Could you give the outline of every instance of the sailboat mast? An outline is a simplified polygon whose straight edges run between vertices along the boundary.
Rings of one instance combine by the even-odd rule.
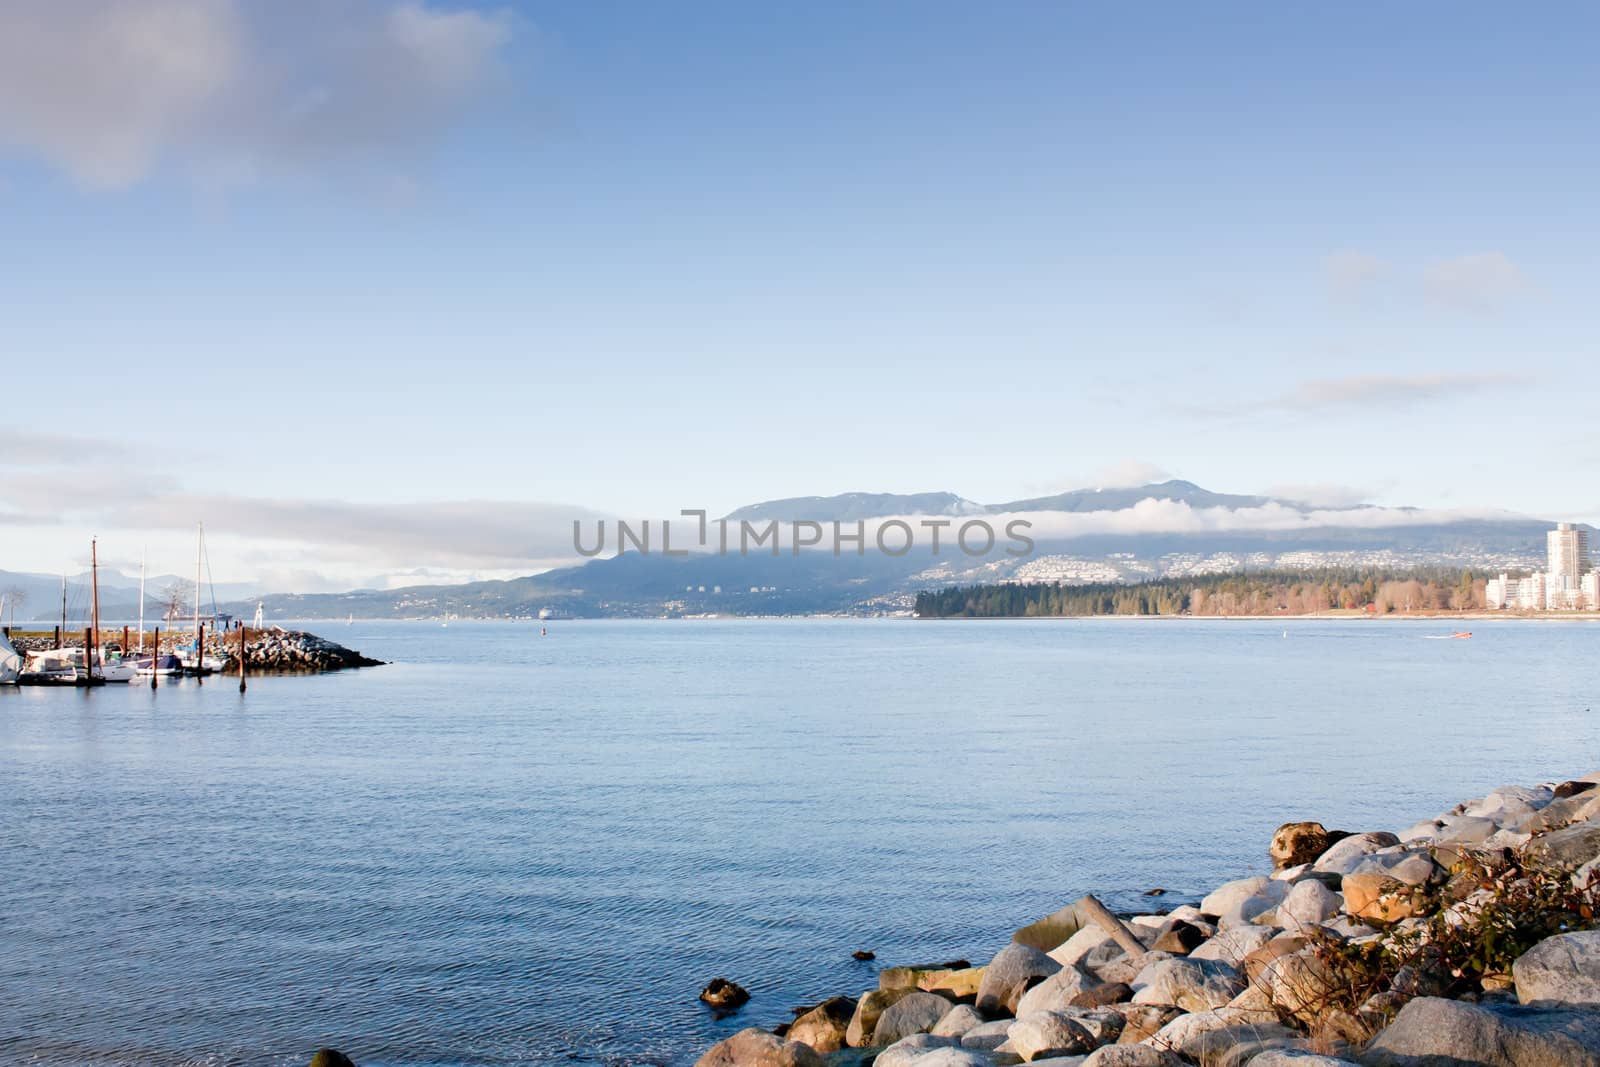
[[[67,584],[66,575],[63,573],[61,587],[61,625],[58,632],[58,649],[64,647],[65,636],[67,631]]]
[[[143,548],[141,554],[141,569],[139,593],[139,652],[143,652],[143,642],[145,619],[145,591],[146,569],[146,554]]]
[[[203,522],[198,525],[196,575],[194,593],[194,616],[193,621],[195,634],[196,656],[197,664],[200,655],[199,644],[199,624],[203,546]]]
[[[98,601],[97,557],[97,539],[91,539],[91,628],[89,644],[85,651],[88,674],[92,678],[95,672],[95,652],[98,642],[100,623]]]

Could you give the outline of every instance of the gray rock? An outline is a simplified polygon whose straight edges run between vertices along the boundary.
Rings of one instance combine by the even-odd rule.
[[[1301,1034],[1279,1023],[1262,1019],[1228,1008],[1178,1016],[1153,1035],[1145,1039],[1145,1043],[1160,1048],[1167,1048],[1193,1060],[1209,1062],[1241,1043],[1279,1038],[1298,1039]]]
[[[1304,1040],[1279,1037],[1259,1040],[1245,1040],[1221,1053],[1211,1056],[1207,1067],[1244,1067],[1265,1052],[1284,1049],[1293,1050],[1305,1049],[1306,1044]]]
[[[995,1058],[985,1052],[954,1047],[929,1048],[914,1051],[902,1050],[885,1062],[882,1053],[872,1066],[894,1067],[897,1062],[903,1067],[913,1064],[917,1067],[994,1067]]]
[[[910,1035],[931,1031],[953,1007],[951,1002],[936,994],[918,991],[908,993],[882,1012],[874,1030],[872,1044],[888,1046]]]
[[[1268,926],[1248,925],[1221,931],[1204,944],[1190,953],[1188,958],[1194,960],[1219,960],[1238,966],[1242,964],[1246,956],[1264,946],[1276,936],[1278,931]]]
[[[1547,833],[1531,842],[1526,849],[1527,856],[1534,864],[1566,870],[1575,869],[1600,856],[1600,822],[1585,822]]]
[[[1030,978],[1050,976],[1059,971],[1062,965],[1038,949],[1015,943],[1008,946],[995,956],[983,973],[976,999],[976,1008],[985,1015],[993,1016],[1003,1012],[1016,986]]]
[[[984,1052],[959,1048],[941,1048],[926,1052],[916,1057],[913,1061],[916,1067],[994,1067],[995,1059]]]
[[[1372,832],[1354,835],[1344,839],[1331,846],[1313,865],[1313,871],[1343,875],[1349,873],[1366,856],[1380,849],[1400,844],[1399,839],[1396,835],[1386,832]]]
[[[1600,1013],[1589,1009],[1543,1009],[1512,1005],[1471,1004],[1446,999],[1426,997],[1408,1001],[1390,1025],[1370,1040],[1360,1060],[1367,1067],[1597,1067],[1600,1063]]]
[[[1160,1004],[1176,1006],[1189,1011],[1204,1011],[1222,1007],[1245,989],[1247,983],[1238,969],[1224,961],[1184,958],[1156,962],[1140,973],[1132,984],[1135,991],[1133,1002],[1137,1004]]]
[[[968,1049],[993,1050],[1006,1042],[1009,1030],[1016,1020],[1002,1019],[976,1026],[967,1031],[960,1039],[961,1046]]]
[[[1141,1042],[1159,1031],[1182,1013],[1180,1009],[1168,1006],[1142,1005],[1134,1005],[1130,1003],[1121,1005],[1117,1009],[1124,1019],[1125,1023],[1123,1031],[1119,1037],[1119,1043],[1125,1044]]]
[[[1081,995],[1106,983],[1083,967],[1074,965],[1064,968],[1027,991],[1018,1002],[1016,1012],[1017,1017],[1041,1011],[1059,1011],[1082,1005]]]
[[[1371,873],[1380,873],[1411,886],[1422,885],[1441,876],[1443,872],[1428,854],[1422,851],[1401,852],[1373,854],[1362,859],[1349,873],[1357,875]]]
[[[751,1028],[739,1032],[713,1046],[697,1062],[695,1067],[822,1067],[823,1060],[813,1049],[802,1043],[786,1041],[765,1030]]]
[[[984,1025],[985,1018],[971,1005],[956,1005],[946,1014],[930,1032],[935,1036],[961,1038],[977,1027]]]
[[[848,1026],[854,1017],[857,1002],[847,997],[834,997],[825,1001],[799,1016],[785,1036],[788,1040],[802,1042],[820,1053],[831,1053],[845,1047],[847,1043]]]
[[[1008,1045],[1027,1062],[1049,1056],[1070,1056],[1092,1052],[1098,1044],[1093,1035],[1075,1019],[1063,1013],[1055,1012],[1038,1012],[1017,1020],[1008,1030]]]
[[[1434,841],[1441,844],[1460,844],[1465,845],[1482,844],[1501,828],[1493,820],[1462,815],[1445,816],[1441,821],[1444,825],[1433,837]]]
[[[1311,927],[1318,926],[1331,917],[1339,913],[1343,906],[1343,897],[1316,879],[1294,883],[1286,898],[1276,908],[1276,917],[1279,925],[1289,933],[1299,933]]]
[[[1247,1061],[1254,1067],[1359,1067],[1351,1061],[1308,1051],[1290,1048],[1279,1048],[1265,1051]]]
[[[1186,1067],[1185,1061],[1173,1052],[1141,1044],[1106,1045],[1090,1054],[1083,1062],[1083,1067]]]
[[[1163,951],[1151,950],[1136,956],[1119,956],[1104,964],[1090,968],[1103,981],[1109,983],[1125,983],[1131,985],[1140,972],[1154,963],[1174,958],[1171,954]]]
[[[955,1039],[924,1034],[915,1034],[903,1039],[884,1049],[873,1062],[873,1067],[908,1067],[914,1061],[920,1061],[922,1057],[941,1050],[955,1050],[960,1048]]]
[[[1289,886],[1284,882],[1263,877],[1254,877],[1227,883],[1212,892],[1200,904],[1203,913],[1218,916],[1219,925],[1225,927],[1246,923],[1276,906],[1288,894]]]
[[[1508,828],[1524,832],[1539,833],[1590,820],[1600,817],[1600,788],[1556,799],[1536,814],[1508,823]]]
[[[881,1014],[900,999],[914,991],[905,989],[875,989],[867,992],[859,998],[855,1013],[847,1029],[846,1041],[850,1047],[861,1047],[871,1044]]]
[[[1513,975],[1519,1001],[1524,1004],[1543,1004],[1590,1005],[1600,1008],[1600,930],[1567,933],[1546,938],[1518,958],[1513,965]]]
[[[1063,966],[1069,966],[1082,961],[1098,948],[1113,944],[1109,934],[1097,926],[1088,926],[1074,934],[1062,944],[1047,954]]]

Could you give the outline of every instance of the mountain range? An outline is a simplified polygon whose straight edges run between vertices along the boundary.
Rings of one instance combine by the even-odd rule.
[[[724,517],[730,523],[803,522],[852,524],[908,516],[960,519],[1026,514],[1033,523],[1034,550],[1024,557],[996,553],[976,560],[947,550],[936,556],[925,542],[901,556],[820,550],[720,554],[701,552],[683,556],[621,554],[511,580],[327,594],[279,594],[260,598],[269,618],[379,618],[748,615],[905,611],[919,589],[975,582],[1056,581],[1079,584],[1250,569],[1308,570],[1331,566],[1413,567],[1443,565],[1494,571],[1542,566],[1548,521],[1515,515],[1465,515],[1376,506],[1319,507],[1289,498],[1218,493],[1182,480],[1128,488],[1086,489],[986,506],[946,491],[905,495],[866,493],[781,499],[743,506]],[[223,606],[248,616],[257,602],[253,599]]]

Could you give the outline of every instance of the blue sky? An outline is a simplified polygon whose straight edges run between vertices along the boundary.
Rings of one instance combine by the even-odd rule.
[[[1598,517],[1594,284],[1598,12],[1588,5],[1185,5],[884,3],[878,5],[255,3],[220,0],[21,0],[0,12],[0,351],[13,373],[0,435],[1,569],[64,568],[88,532],[183,558],[181,529],[210,516],[237,575],[324,586],[417,567],[463,574],[528,569],[547,553],[473,549],[476,522],[533,522],[586,507],[643,516],[806,493],[949,490],[990,503],[1068,487],[1173,474],[1214,488],[1593,519]],[[424,513],[463,544],[434,554],[425,538],[363,545],[396,516]]]

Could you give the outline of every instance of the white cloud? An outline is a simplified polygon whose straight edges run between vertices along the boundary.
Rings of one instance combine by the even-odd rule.
[[[425,147],[447,129],[493,80],[511,29],[510,16],[372,1],[248,5],[235,0],[13,0],[0,6],[0,142],[64,170],[88,188],[121,188],[168,162],[210,179],[252,177],[334,161],[409,154]]]
[[[1520,383],[1522,379],[1502,374],[1432,373],[1416,375],[1373,374],[1307,381],[1269,402],[1264,406],[1292,410],[1305,410],[1358,404],[1381,405],[1409,404],[1480,391],[1494,387]]]
[[[1085,473],[1081,471],[1048,481],[1026,483],[1028,490],[1039,495],[1047,495],[1087,488],[1114,488],[1135,487],[1168,480],[1174,477],[1173,473],[1154,463],[1129,457],[1111,462]]]
[[[1266,496],[1299,502],[1315,508],[1353,508],[1370,502],[1377,494],[1371,490],[1329,483],[1289,484],[1270,487],[1265,492]]]
[[[1520,268],[1503,253],[1497,251],[1462,256],[1430,263],[1424,271],[1423,282],[1429,299],[1439,304],[1477,313],[1490,313],[1498,310],[1521,295],[1529,288],[1527,280]]]

